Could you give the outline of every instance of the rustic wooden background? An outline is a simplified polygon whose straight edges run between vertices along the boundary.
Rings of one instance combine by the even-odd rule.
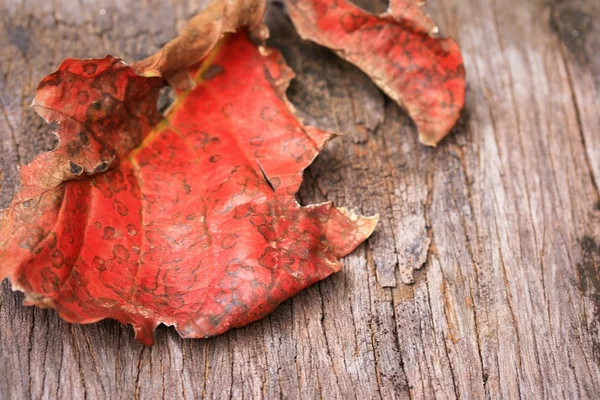
[[[209,398],[458,398],[597,398],[600,392],[600,1],[596,0],[432,0],[428,8],[444,32],[457,38],[463,49],[469,83],[466,112],[451,136],[435,150],[418,145],[413,124],[360,72],[320,47],[299,40],[279,5],[271,5],[268,14],[274,45],[281,49],[298,76],[288,94],[308,123],[346,133],[334,141],[309,170],[300,196],[304,203],[331,200],[365,214],[381,213],[382,221],[371,240],[344,260],[344,271],[301,293],[264,320],[209,340],[181,340],[173,329],[159,328],[155,347],[144,347],[134,342],[132,329],[110,320],[84,327],[65,323],[52,311],[22,307],[22,294],[13,293],[5,281],[0,292],[0,398]],[[0,0],[0,206],[5,207],[18,186],[17,166],[28,162],[39,152],[52,148],[55,140],[41,119],[29,107],[36,83],[67,57],[96,57],[111,53],[132,61],[144,57],[169,40],[202,2],[190,0]],[[363,0],[359,3],[373,11],[385,10],[384,2]],[[412,285],[402,284],[419,267]]]

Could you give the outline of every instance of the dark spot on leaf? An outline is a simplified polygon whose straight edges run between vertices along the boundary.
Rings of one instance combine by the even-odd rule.
[[[103,95],[100,101],[104,101],[109,98],[121,102],[114,98],[117,92],[116,83],[116,74],[114,70],[110,70],[110,69],[95,78],[92,82],[91,87],[100,90],[103,94]]]
[[[250,221],[253,226],[258,226],[263,225],[266,223],[266,219],[261,215],[254,215],[250,217]]]
[[[84,72],[89,75],[93,75],[96,71],[97,69],[97,65],[94,63],[87,63],[82,66]]]
[[[96,256],[93,258],[93,262],[95,267],[98,271],[102,271],[106,270],[106,266],[104,262],[100,257]]]
[[[136,236],[138,232],[136,226],[132,224],[128,224],[127,228],[128,230],[128,234],[131,236]]]
[[[62,252],[58,249],[57,249],[52,252],[51,257],[51,262],[54,267],[58,269],[60,269],[63,265],[64,261],[64,257]]]
[[[54,292],[58,289],[59,285],[60,285],[58,276],[49,268],[45,268],[41,270],[42,280],[42,289],[45,293],[49,293]]]
[[[69,267],[73,267],[75,264],[77,260],[77,257],[73,256],[69,256],[71,257],[65,257],[65,265],[67,265]]]
[[[266,249],[258,260],[258,263],[268,269],[273,270],[280,268],[288,268],[293,265],[295,260],[283,249],[277,249],[270,247]]]
[[[222,248],[225,249],[229,249],[233,247],[237,244],[238,235],[236,234],[230,234],[225,237],[222,241]]]
[[[202,73],[202,79],[205,80],[209,80],[223,73],[224,72],[224,68],[220,65],[216,64],[210,66],[207,70]]]
[[[249,144],[254,147],[256,147],[261,146],[263,142],[263,138],[258,136],[257,136],[250,139]]]
[[[78,139],[82,145],[87,145],[89,144],[89,139],[87,134],[85,131],[81,131],[78,135]]]
[[[130,254],[128,250],[124,247],[121,245],[115,245],[113,248],[113,254],[118,258],[122,260],[126,260],[130,258]]]
[[[67,153],[70,157],[74,158],[78,156],[80,154],[81,150],[81,143],[73,141],[74,142],[69,142],[67,145]]]
[[[116,232],[114,228],[109,226],[108,226],[104,228],[103,235],[104,239],[108,240],[112,240],[116,238],[115,237]]]
[[[83,105],[87,103],[89,99],[89,95],[87,91],[83,90],[80,90],[77,94],[77,102],[81,105]]]
[[[261,114],[261,118],[266,121],[270,121],[272,120],[278,115],[279,111],[271,107],[267,106],[262,109]]]
[[[124,216],[128,215],[128,207],[122,202],[116,199],[113,200],[113,205],[114,205],[117,211],[120,215]]]
[[[182,308],[185,304],[184,300],[180,297],[170,297],[168,302],[169,306],[170,307],[174,309],[178,309]]]
[[[234,258],[234,259],[229,260],[227,264],[227,269],[228,271],[233,269],[241,267],[243,265],[241,261],[238,258]]]
[[[220,315],[210,315],[208,319],[210,324],[214,327],[218,326],[222,319],[222,316]]]
[[[270,152],[266,149],[257,149],[254,153],[255,157],[260,158],[264,158],[268,156]]]
[[[235,209],[234,218],[236,219],[240,219],[249,216],[251,213],[250,207],[246,204],[238,205]]]
[[[96,125],[102,128],[99,134],[111,132],[115,127],[122,124],[125,110],[122,102],[102,89],[98,89],[103,91],[102,97],[97,101],[90,103],[85,112],[86,122],[86,126],[91,130],[90,126]]]
[[[57,243],[57,236],[55,232],[51,232],[48,236],[48,247],[49,249],[53,249],[56,247]]]

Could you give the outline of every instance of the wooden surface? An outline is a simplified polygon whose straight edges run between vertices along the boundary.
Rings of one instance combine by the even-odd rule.
[[[325,50],[299,40],[279,6],[271,5],[268,18],[274,40],[298,75],[288,94],[308,123],[346,133],[331,143],[307,173],[301,194],[303,203],[331,200],[365,214],[381,213],[382,221],[372,239],[344,260],[344,270],[283,304],[276,312],[258,323],[209,340],[181,340],[172,328],[158,328],[155,347],[144,347],[134,342],[132,329],[110,320],[87,326],[65,324],[54,312],[21,306],[22,297],[5,282],[0,293],[0,398],[254,398],[457,398],[524,399],[596,398],[600,392],[600,5],[597,0],[532,0],[528,1],[432,0],[428,8],[444,32],[457,38],[462,47],[468,76],[468,103],[463,117],[453,134],[434,150],[418,145],[413,124],[361,73]],[[201,2],[189,0],[53,0],[0,0],[0,206],[6,206],[18,186],[17,167],[55,144],[49,129],[29,107],[36,83],[67,57],[96,57],[111,53],[131,61],[148,55],[170,39]],[[383,11],[384,3],[366,0],[360,2],[372,10]],[[412,285],[402,284],[419,267]]]

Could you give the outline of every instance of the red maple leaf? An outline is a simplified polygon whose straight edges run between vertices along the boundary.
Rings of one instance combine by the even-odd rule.
[[[333,50],[341,57],[357,66],[372,78],[375,83],[389,96],[407,110],[417,126],[421,143],[435,146],[454,126],[464,106],[465,88],[465,72],[459,47],[453,39],[436,38],[437,28],[413,0],[391,0],[389,11],[379,16],[368,13],[345,0],[287,0],[288,13],[301,36]]]
[[[258,320],[295,293],[340,269],[339,258],[349,253],[372,233],[378,219],[360,217],[329,203],[300,207],[294,197],[301,183],[303,169],[310,164],[332,134],[302,124],[294,117],[284,93],[293,74],[277,51],[263,56],[243,33],[230,36],[213,50],[201,65],[189,71],[197,86],[192,92],[181,92],[163,120],[155,107],[158,91],[164,82],[158,77],[141,77],[119,59],[68,60],[40,83],[33,107],[49,122],[58,123],[59,149],[41,155],[21,170],[23,187],[0,217],[0,278],[9,277],[16,288],[26,292],[26,303],[56,308],[64,320],[89,324],[107,317],[134,325],[137,339],[150,345],[154,328],[160,323],[175,326],[183,337],[206,337]]]

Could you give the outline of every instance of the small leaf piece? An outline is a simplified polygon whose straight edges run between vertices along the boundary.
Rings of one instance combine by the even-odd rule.
[[[361,217],[329,203],[300,207],[294,197],[302,181],[302,172],[312,161],[332,134],[299,123],[283,95],[293,74],[276,50],[264,55],[240,32],[217,45],[201,65],[190,70],[197,87],[191,92],[180,91],[165,118],[152,129],[156,121],[156,97],[163,80],[138,76],[121,61],[110,57],[100,60],[68,60],[40,84],[34,107],[49,121],[59,122],[59,149],[41,155],[22,171],[23,190],[0,216],[0,279],[10,277],[14,288],[25,291],[27,304],[56,308],[65,320],[80,323],[90,323],[109,317],[134,326],[137,340],[151,345],[157,324],[174,325],[184,338],[215,335],[262,318],[285,299],[340,269],[339,258],[349,253],[372,233],[378,219]]]
[[[407,110],[417,126],[421,143],[434,146],[447,135],[456,122],[464,105],[465,87],[465,72],[459,47],[453,39],[434,38],[437,28],[415,2],[410,0],[391,0],[389,11],[379,16],[368,13],[345,0],[287,0],[288,13],[301,36],[333,50],[342,58],[352,63],[368,74],[385,93]]]

